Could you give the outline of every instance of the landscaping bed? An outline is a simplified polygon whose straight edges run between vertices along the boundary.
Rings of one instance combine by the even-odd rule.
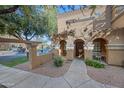
[[[30,70],[29,67],[29,63],[28,62],[23,64],[20,64],[14,67],[16,68],[31,72],[39,74],[48,76],[53,77],[59,77],[64,75],[68,70],[72,62],[73,61],[64,61],[63,66],[59,67],[57,67],[55,66],[53,61],[52,60],[49,62],[47,62],[41,65],[35,69]]]
[[[98,69],[100,68],[96,68],[89,66],[87,66],[87,72],[90,77],[95,80],[105,84],[112,85],[112,86],[124,88],[124,68],[120,67],[106,65],[105,68],[102,68]]]
[[[92,60],[94,59],[90,60],[92,59],[86,59],[85,62],[86,65],[91,66],[95,68],[104,68],[105,66],[105,65],[101,63],[97,60]]]

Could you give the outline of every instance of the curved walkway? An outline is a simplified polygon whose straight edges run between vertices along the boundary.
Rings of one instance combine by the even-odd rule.
[[[103,84],[98,82],[92,79],[87,75],[87,71],[85,63],[83,61],[76,59],[74,59],[67,73],[63,76],[55,78],[47,77],[49,76],[40,75],[25,71],[19,70],[20,69],[11,68],[0,65],[0,84],[1,84],[7,87],[22,88],[32,88],[30,87],[35,88],[86,88],[84,87],[91,88],[102,88],[113,87],[105,84]]]

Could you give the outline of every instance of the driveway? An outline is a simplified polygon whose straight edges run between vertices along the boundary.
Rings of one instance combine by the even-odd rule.
[[[110,88],[114,86],[111,86],[104,84],[98,82],[92,79],[87,75],[87,71],[85,63],[83,61],[76,59],[74,59],[68,71],[67,72],[67,73],[60,77],[54,78],[43,75],[41,75],[25,71],[20,70],[15,68],[11,68],[0,65],[0,84],[1,84],[7,87],[14,88],[106,88],[110,87]]]

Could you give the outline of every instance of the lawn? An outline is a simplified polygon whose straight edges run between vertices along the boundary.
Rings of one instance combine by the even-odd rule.
[[[16,65],[24,63],[28,61],[26,57],[19,57],[15,58],[6,62],[4,62],[0,61],[0,64],[10,67],[16,66]]]

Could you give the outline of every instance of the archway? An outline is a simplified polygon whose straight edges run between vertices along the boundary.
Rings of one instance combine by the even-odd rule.
[[[82,58],[84,58],[84,41],[81,39],[76,39],[74,42],[74,46],[75,44],[74,49],[74,53],[75,57]]]
[[[107,40],[106,40],[102,38],[97,38],[93,40],[94,47],[93,52],[93,58],[96,59],[100,60],[101,61],[105,61],[106,63],[107,59],[107,53],[106,44],[108,43]]]
[[[65,56],[66,56],[67,53],[66,48],[66,41],[65,40],[61,40],[60,43],[60,55]]]

